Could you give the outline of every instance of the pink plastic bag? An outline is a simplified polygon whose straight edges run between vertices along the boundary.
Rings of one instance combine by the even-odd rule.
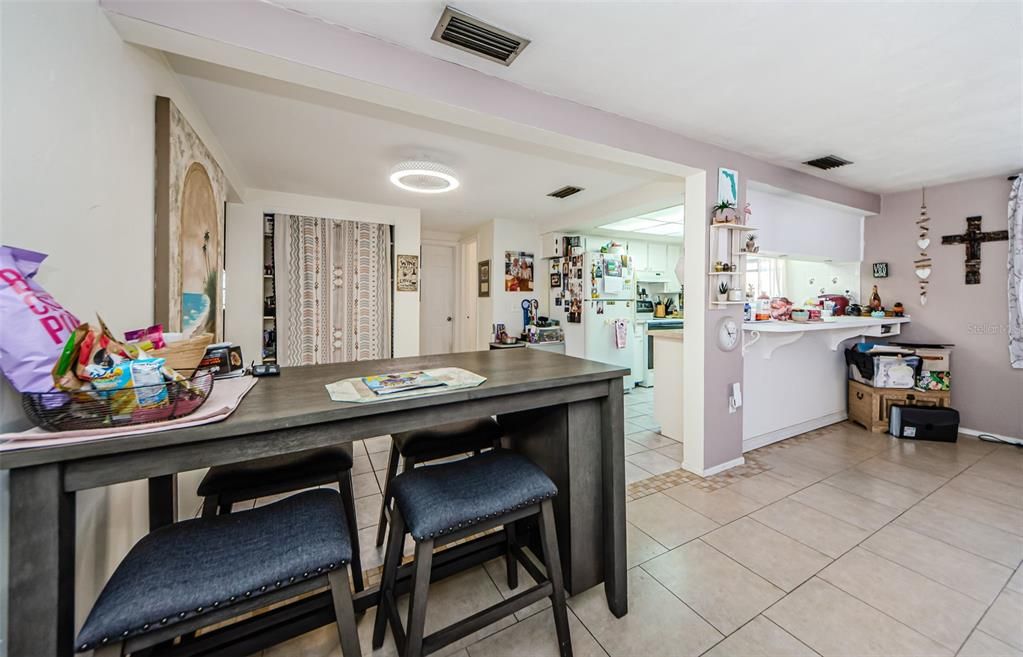
[[[79,324],[79,320],[36,283],[34,277],[40,265],[47,256],[41,253],[7,246],[0,246],[0,370],[19,392],[44,392],[53,389],[52,369],[62,352],[65,342]]]

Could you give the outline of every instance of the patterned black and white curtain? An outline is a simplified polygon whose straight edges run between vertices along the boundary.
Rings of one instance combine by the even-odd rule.
[[[275,240],[278,360],[282,366],[290,366],[388,358],[391,354],[391,254],[389,225],[383,224],[280,214],[275,216]]]
[[[1013,180],[1010,193],[1008,207],[1009,239],[1008,283],[1009,309],[1009,349],[1012,368],[1023,369],[1023,172]]]

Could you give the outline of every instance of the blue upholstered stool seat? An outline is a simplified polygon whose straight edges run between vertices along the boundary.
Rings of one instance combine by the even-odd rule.
[[[232,514],[189,520],[157,529],[139,541],[120,564],[101,593],[75,643],[80,652],[113,640],[120,640],[188,618],[338,568],[350,562],[352,554],[348,528],[338,492],[322,489],[304,492],[264,507]]]
[[[490,417],[469,420],[393,434],[392,438],[401,455],[414,457],[439,453],[449,454],[492,448],[494,441],[503,437],[503,432],[497,421]]]
[[[417,468],[397,476],[392,483],[394,499],[411,534],[417,540],[435,538],[476,524],[482,520],[497,516],[556,495],[558,489],[540,468],[522,455],[506,450],[494,450],[480,455],[453,462]]]
[[[198,486],[197,492],[199,496],[236,493],[249,489],[256,485],[262,488],[273,488],[276,484],[287,490],[294,490],[294,481],[303,481],[309,487],[337,481],[338,472],[352,468],[353,459],[351,446],[338,446],[309,450],[302,452],[247,461],[211,468]]]

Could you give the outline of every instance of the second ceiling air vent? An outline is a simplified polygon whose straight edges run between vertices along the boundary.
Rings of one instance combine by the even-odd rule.
[[[556,198],[563,199],[585,190],[583,188],[572,186],[566,186],[547,194],[547,196]]]
[[[803,162],[803,164],[823,170],[828,170],[852,164],[852,162],[834,155],[825,156],[813,159]]]
[[[446,7],[432,35],[431,39],[507,66],[515,59],[530,42],[529,40],[498,28],[450,7]]]

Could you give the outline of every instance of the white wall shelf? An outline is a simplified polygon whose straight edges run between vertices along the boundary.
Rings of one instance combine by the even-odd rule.
[[[734,264],[737,271],[712,271],[707,273],[708,289],[708,310],[723,310],[732,305],[745,305],[746,301],[716,301],[719,285],[722,280],[728,283],[730,291],[738,289],[745,293],[746,283],[746,259],[750,254],[744,248],[747,233],[758,231],[756,227],[737,223],[711,223],[709,259],[711,263],[722,262],[729,267]]]

